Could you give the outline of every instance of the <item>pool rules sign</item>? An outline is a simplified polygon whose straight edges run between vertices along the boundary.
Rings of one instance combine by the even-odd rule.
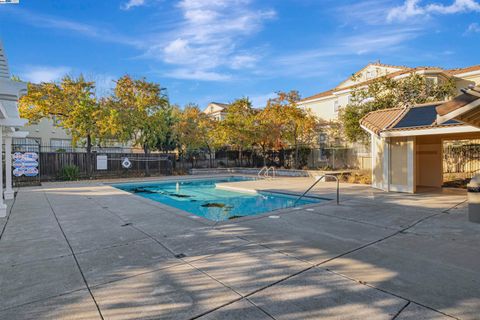
[[[14,169],[13,170],[13,175],[17,177],[25,176],[28,177],[34,177],[39,174],[38,165],[39,167],[38,158],[38,154],[34,152],[16,152],[12,155],[13,161],[12,165]]]

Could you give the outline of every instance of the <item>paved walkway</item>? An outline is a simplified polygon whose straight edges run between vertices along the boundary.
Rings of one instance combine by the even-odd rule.
[[[0,219],[0,227],[4,226],[0,241],[0,319],[303,319],[480,319],[480,225],[466,222],[465,192],[451,192],[408,195],[380,193],[364,186],[342,185],[342,200],[340,205],[330,202],[295,210],[291,209],[216,224],[152,201],[129,194],[98,182],[53,183],[38,187],[20,189],[8,218]],[[280,191],[293,190],[300,192],[311,180],[304,178],[285,178],[272,181],[240,182],[236,186]],[[333,184],[323,183],[314,192],[333,197]]]

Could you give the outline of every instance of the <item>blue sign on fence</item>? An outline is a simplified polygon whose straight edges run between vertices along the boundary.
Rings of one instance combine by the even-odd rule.
[[[13,161],[12,165],[14,169],[13,172],[13,176],[19,177],[23,175],[29,177],[34,177],[39,174],[38,165],[39,167],[38,160],[38,154],[34,152],[26,152],[24,153],[20,152],[16,152],[12,155]]]

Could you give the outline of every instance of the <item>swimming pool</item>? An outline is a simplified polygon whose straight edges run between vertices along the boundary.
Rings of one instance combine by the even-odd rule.
[[[138,183],[118,184],[112,185],[120,189],[188,212],[201,217],[216,221],[222,221],[234,218],[254,215],[284,208],[293,207],[297,197],[275,193],[262,192],[254,193],[245,193],[229,191],[216,188],[217,183],[233,182],[254,180],[254,178],[246,177],[223,177],[217,178],[196,180],[185,180],[162,182],[146,182]],[[316,203],[327,200],[316,198],[303,198],[295,205],[299,206],[308,204]]]

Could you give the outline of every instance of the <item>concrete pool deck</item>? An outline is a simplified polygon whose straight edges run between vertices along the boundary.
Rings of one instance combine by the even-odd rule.
[[[449,191],[411,195],[382,193],[366,186],[341,184],[341,202],[338,207],[334,201],[216,223],[122,191],[98,181],[70,183],[45,183],[42,187],[20,188],[7,218],[0,218],[1,235],[0,246],[0,319],[383,319],[480,319],[480,224],[467,223],[465,191]],[[310,178],[280,178],[273,180],[237,182],[239,188],[299,193],[314,181]],[[333,199],[335,190],[333,183],[320,183],[313,194]]]

